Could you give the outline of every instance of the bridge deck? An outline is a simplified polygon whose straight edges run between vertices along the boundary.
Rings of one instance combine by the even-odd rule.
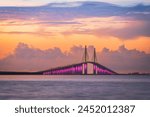
[[[45,75],[85,75],[89,74],[87,72],[87,64],[92,64],[93,66],[93,74],[97,75],[99,74],[103,74],[107,75],[106,74],[108,75],[113,74],[117,74],[117,73],[106,67],[96,62],[86,61],[88,62],[84,62],[68,65],[59,67],[53,68],[46,70],[37,72]]]

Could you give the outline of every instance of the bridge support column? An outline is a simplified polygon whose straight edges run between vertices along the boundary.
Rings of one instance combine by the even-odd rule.
[[[80,64],[78,67],[78,72],[77,72],[80,76],[82,73],[82,66]]]
[[[87,75],[87,63],[82,64],[84,65],[84,75]]]
[[[93,74],[96,75],[97,73],[97,67],[94,63],[93,65]]]

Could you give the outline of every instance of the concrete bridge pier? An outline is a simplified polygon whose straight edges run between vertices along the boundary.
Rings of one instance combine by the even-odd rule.
[[[94,63],[93,65],[93,74],[96,75],[97,73],[97,67]]]
[[[83,66],[84,69],[84,73],[82,74],[87,75],[88,74],[87,71],[87,66],[88,68],[87,63],[84,63]]]

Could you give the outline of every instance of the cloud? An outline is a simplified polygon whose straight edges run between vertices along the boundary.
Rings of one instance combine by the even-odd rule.
[[[143,72],[150,72],[150,64],[149,60],[150,58],[150,54],[147,54],[143,52],[139,51],[135,49],[131,50],[126,49],[124,45],[122,46],[120,46],[117,51],[112,51],[106,48],[105,47],[101,53],[99,53],[99,59],[101,62],[102,63],[107,66],[111,68],[117,70],[115,71],[130,72],[138,72],[136,71]]]
[[[27,44],[21,43],[20,42],[14,51],[14,53],[1,60],[0,61],[0,70],[23,71],[33,71],[42,70],[54,67],[61,65],[72,64],[70,63],[80,61],[79,57],[75,54],[77,50],[75,49],[78,47],[73,47],[71,53],[64,53],[58,48],[54,48],[46,50],[42,50],[31,47],[30,48]],[[79,50],[81,50],[80,52],[83,50],[81,49]],[[73,60],[71,59],[72,57],[73,59]],[[67,59],[68,58],[70,59]]]
[[[150,6],[140,5],[129,7],[123,7],[116,5],[111,4],[102,2],[73,2],[69,3],[51,3],[44,6],[34,7],[0,7],[0,28],[2,27],[5,29],[9,29],[6,31],[1,31],[1,33],[5,33],[10,32],[10,34],[14,34],[14,32],[18,32],[18,34],[22,34],[22,32],[19,33],[19,29],[28,30],[23,32],[25,33],[29,32],[29,33],[34,34],[40,33],[40,34],[46,35],[50,32],[52,33],[73,34],[71,33],[85,34],[87,33],[99,36],[102,35],[108,35],[117,37],[125,39],[130,39],[136,37],[143,36],[150,37],[150,30],[149,32],[150,22],[149,24],[150,17],[149,12],[150,14]],[[36,27],[34,28],[43,27],[44,31],[44,32],[41,33],[37,30],[39,29],[34,29],[34,32],[31,32],[28,31],[34,27],[35,25]],[[65,4],[65,6],[69,4],[75,5],[80,3],[81,4],[77,7],[64,7]],[[12,31],[8,31],[10,29],[14,29]],[[139,23],[138,25],[136,22],[137,20]]]
[[[68,7],[78,7],[82,5],[82,3],[80,2],[65,2],[63,3],[51,3],[47,6],[52,7],[57,7],[61,8],[62,6],[62,8],[65,7],[63,8]]]
[[[33,25],[61,25],[66,24],[64,25],[71,24],[80,24],[78,22],[68,21],[50,21],[52,22],[48,21],[31,21],[17,20],[12,20],[10,19],[9,21],[5,20],[7,21],[2,20],[0,24],[0,26],[18,26]]]
[[[150,18],[148,13],[150,12],[149,8],[150,6],[139,5],[130,7],[123,7],[116,5],[108,3],[100,2],[90,2],[84,1],[86,2],[82,2],[60,3],[51,3],[47,5],[43,6],[35,7],[5,7],[1,8],[0,6],[0,19],[7,19],[11,18],[22,19],[30,20],[29,19],[49,20],[63,20],[79,18],[96,17],[102,17],[119,16],[123,16],[136,17],[136,19],[141,18],[144,16],[145,19],[149,20]],[[74,6],[79,6],[77,7],[72,7]],[[68,6],[70,7],[65,7]]]
[[[28,45],[20,42],[12,54],[0,60],[0,70],[3,71],[5,70],[10,71],[37,71],[44,70],[58,66],[67,65],[69,64],[81,62],[83,57],[84,47],[80,46],[73,46],[70,50],[69,52],[63,52],[58,48],[53,48],[46,50],[42,50],[35,48],[31,47]],[[97,53],[98,62],[103,65],[108,67],[115,71],[120,72],[137,72],[135,71],[144,72],[150,72],[150,61],[149,63],[150,58],[150,54],[147,54],[143,52],[141,52],[135,49],[131,50],[126,49],[125,46],[120,46],[117,51],[112,51],[106,48],[103,49],[103,51]],[[90,58],[92,58],[93,46],[89,46],[88,49]]]
[[[49,36],[53,36],[54,34],[50,32],[44,32],[40,31],[36,32],[31,32],[19,31],[21,32],[17,31],[13,31],[7,32],[0,31],[0,34],[4,34],[13,35],[25,35],[23,34],[28,35],[33,35],[44,36],[42,35]]]
[[[107,17],[101,18],[97,17],[93,17],[91,18],[81,18],[73,20],[67,21],[55,21],[51,22],[45,21],[46,22],[36,21],[21,21],[23,20],[16,21],[14,20],[5,22],[1,22],[1,27],[4,26],[6,30],[7,27],[10,31],[1,31],[1,33],[8,33],[13,34],[17,32],[19,34],[27,33],[36,34],[46,35],[52,33],[61,33],[66,35],[67,34],[74,34],[76,33],[81,34],[85,34],[89,33],[94,35],[96,34],[97,36],[102,35],[110,35],[119,37],[124,38],[144,35],[149,36],[149,31],[146,29],[149,28],[149,22],[145,23],[145,22],[142,23],[139,21],[128,20],[129,19],[124,20],[123,18],[119,17]],[[42,27],[42,30],[39,31],[39,28]],[[18,32],[21,30],[19,29],[23,29],[22,32]],[[136,22],[140,22],[141,24],[140,25]],[[27,32],[27,31],[32,30],[31,32]],[[17,30],[18,31],[13,31],[13,30]],[[128,27],[125,26],[127,25]],[[12,27],[15,26],[14,28]]]
[[[104,36],[112,36],[117,37],[121,39],[131,39],[142,36],[145,37],[150,37],[150,30],[149,32],[150,22],[148,21],[143,21],[129,18],[125,17],[105,17],[101,18],[97,17],[92,17],[94,18],[84,18],[73,20],[80,23],[78,24],[80,25],[76,24],[73,29],[62,33],[70,35],[73,34],[88,34],[95,35],[99,37]]]
[[[128,23],[130,24],[126,27],[125,27],[118,29],[105,28],[103,29],[98,29],[94,31],[92,31],[93,33],[94,34],[98,36],[101,35],[109,35],[107,36],[111,35],[109,36],[119,37],[121,39],[133,39],[137,37],[143,36],[144,37],[150,37],[150,30],[149,32],[150,23],[148,22],[139,22],[139,24],[133,24],[137,22],[131,22],[133,23]]]
[[[148,21],[141,21],[133,19],[120,17],[102,17],[104,18],[97,17],[94,17],[90,18],[78,18],[73,20],[63,21],[32,21],[14,20],[4,21],[0,23],[1,30],[0,33],[3,34],[23,34],[42,35],[49,36],[58,34],[62,34],[64,35],[69,34],[67,35],[76,34],[88,34],[95,35],[99,37],[104,36],[112,36],[117,37],[121,39],[130,39],[141,36],[150,37],[150,30],[149,32],[150,22]]]
[[[132,15],[137,14],[150,15],[150,12],[129,12],[126,14],[131,14]]]

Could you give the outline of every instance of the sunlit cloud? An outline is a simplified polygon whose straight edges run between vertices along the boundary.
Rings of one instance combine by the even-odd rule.
[[[35,33],[44,34],[42,35],[49,33],[58,34],[85,34],[87,33],[99,36],[101,35],[105,35],[116,36],[122,38],[131,38],[135,36],[143,35],[149,36],[149,32],[146,32],[148,27],[150,24],[145,22],[137,21],[139,20],[129,19],[123,19],[123,17],[117,17],[113,16],[115,17],[100,17],[82,18],[78,18],[73,20],[63,21],[41,21],[33,20],[29,21],[21,20],[16,20],[2,21],[0,24],[0,29],[1,33],[14,33],[18,32],[18,34],[27,33],[27,32],[30,33],[37,34]]]

